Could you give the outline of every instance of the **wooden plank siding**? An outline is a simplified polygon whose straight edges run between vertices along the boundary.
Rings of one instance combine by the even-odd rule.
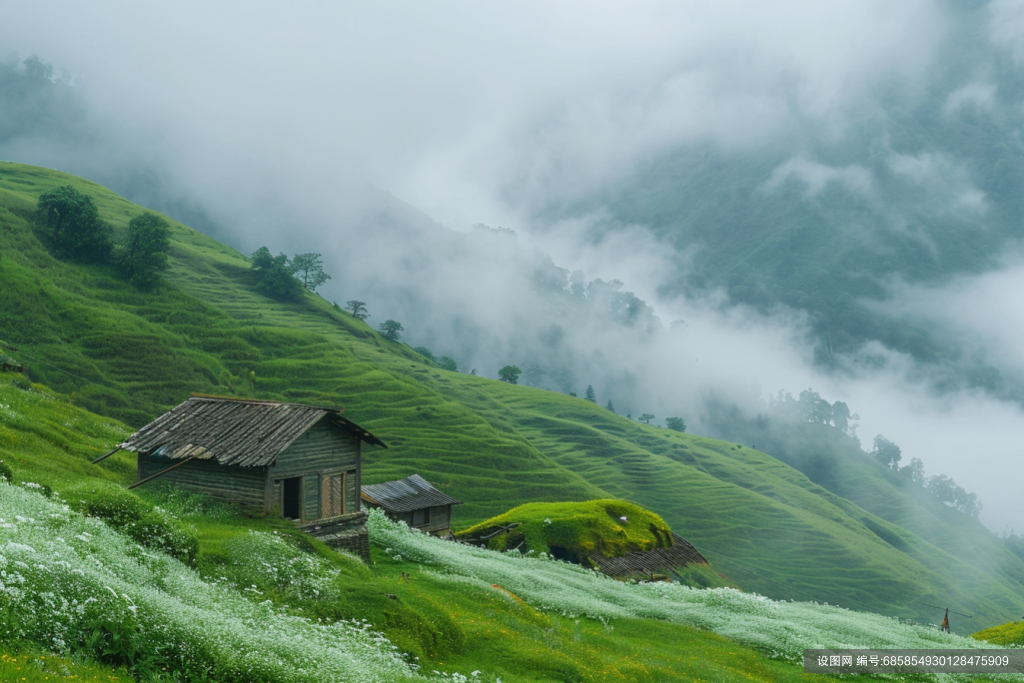
[[[270,506],[272,510],[281,511],[280,480],[296,477],[303,477],[303,499],[302,504],[303,520],[314,520],[339,514],[349,514],[359,510],[360,442],[356,435],[332,425],[328,415],[310,428],[278,456],[274,464],[268,468],[268,487],[271,492]],[[344,510],[334,510],[324,497],[325,478],[333,476],[343,476],[343,489]]]
[[[165,481],[218,498],[264,509],[267,467],[246,467],[221,465],[212,460],[197,459],[184,464],[159,477],[156,481]],[[138,461],[137,480],[141,480],[174,465],[175,461],[164,458],[156,459],[139,452]]]
[[[450,530],[451,516],[451,505],[430,507],[430,522],[420,525],[414,527],[413,516],[417,511],[413,511],[401,513],[388,513],[388,515],[397,521],[404,521],[408,526],[416,528],[428,533],[444,535]]]
[[[282,513],[283,492],[282,481],[299,478],[299,486],[289,490],[300,491],[301,499],[288,498],[298,503],[293,513],[306,522],[360,511],[361,437],[343,425],[335,423],[336,415],[327,413],[284,449],[270,465],[226,465],[209,458],[192,460],[162,475],[159,479],[225,500],[255,507],[268,512]],[[167,457],[155,458],[139,450],[137,481],[162,471],[175,464],[175,460]]]

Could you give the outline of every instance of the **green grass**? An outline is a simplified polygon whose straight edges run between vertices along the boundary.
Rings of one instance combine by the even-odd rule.
[[[548,554],[562,559],[594,568],[588,556],[595,550],[606,557],[618,557],[634,551],[648,551],[671,544],[671,530],[661,517],[637,505],[621,500],[597,500],[580,503],[528,503],[457,533],[456,537],[462,541],[513,523],[520,525],[509,533],[496,536],[488,541],[487,547],[497,551],[515,550]],[[720,587],[733,585],[708,565],[691,565],[676,569],[677,579],[684,584],[699,587]]]
[[[134,683],[136,679],[124,671],[97,663],[78,661],[33,650],[29,651],[15,650],[6,645],[0,645],[0,681],[7,683],[36,683],[65,681],[79,683]]]
[[[499,536],[492,540],[488,546],[503,550],[514,547],[523,542],[522,552],[529,551],[551,553],[552,545],[571,551],[581,558],[596,550],[607,557],[618,557],[634,551],[645,551],[668,545],[670,530],[667,524],[657,515],[637,505],[617,500],[598,500],[581,503],[527,503],[460,532],[458,538],[471,538],[494,527],[517,523],[521,525],[512,533]]]
[[[750,648],[708,632],[647,619],[617,619],[605,624],[594,619],[564,617],[536,610],[514,596],[469,585],[453,591],[451,584],[416,564],[391,559],[375,548],[373,555],[376,572],[400,602],[426,612],[442,609],[457,623],[465,638],[459,652],[443,659],[444,664],[462,672],[481,669],[506,681],[645,681],[700,680],[808,681],[828,679],[803,673],[802,666],[766,658]]]
[[[935,534],[909,520],[937,513],[906,497],[907,514],[894,515],[865,498],[851,502],[770,456],[746,447],[635,423],[582,399],[443,370],[403,344],[384,340],[366,324],[313,294],[286,305],[261,296],[252,286],[246,257],[172,220],[172,249],[166,285],[147,295],[135,291],[106,268],[72,265],[53,259],[32,223],[32,210],[39,193],[67,182],[94,196],[102,216],[120,232],[141,209],[102,188],[55,171],[2,163],[0,170],[0,292],[0,339],[19,348],[8,353],[27,365],[33,379],[60,392],[45,402],[58,416],[23,420],[15,431],[0,419],[0,455],[24,475],[57,488],[94,472],[110,481],[127,482],[133,477],[133,458],[122,453],[93,468],[85,462],[114,446],[125,434],[196,392],[260,397],[341,406],[349,417],[379,435],[390,448],[364,450],[363,482],[374,483],[419,473],[443,491],[466,502],[455,509],[455,528],[466,528],[527,502],[572,502],[622,498],[652,511],[693,544],[734,584],[775,597],[817,600],[925,621],[937,618],[920,603],[948,601],[977,616],[974,625],[1004,623],[1024,611],[1024,563],[1009,555],[975,553],[968,535],[994,536],[973,524],[952,524]],[[111,417],[79,438],[72,422],[75,405]],[[212,532],[199,555],[220,553]],[[23,391],[0,383],[0,402]],[[224,522],[216,532],[230,538],[232,523]],[[52,454],[36,461],[25,457],[27,451]]]
[[[374,546],[370,567],[297,532],[293,525],[277,517],[250,517],[238,508],[167,486],[139,490],[144,499],[196,529],[201,544],[196,569],[211,580],[223,580],[258,590],[257,601],[270,600],[279,608],[313,620],[366,619],[411,657],[418,657],[425,671],[463,672],[485,671],[490,681],[563,681],[742,680],[769,681],[826,680],[822,677],[806,677],[799,666],[770,659],[754,649],[690,627],[641,619],[621,619],[606,623],[589,619],[572,619],[539,611],[520,601],[470,586],[453,590],[450,582],[414,563],[398,561]],[[0,386],[5,434],[16,441],[18,458],[4,457],[13,464],[16,481],[46,480],[69,498],[83,488],[131,479],[126,455],[113,456],[109,469],[86,462],[108,445],[103,439],[118,438],[125,427],[64,402],[44,387],[21,388],[8,378]],[[36,643],[8,643],[0,667],[0,680],[73,680],[130,681],[125,671],[95,662],[54,656]],[[302,566],[294,578],[263,570],[268,562],[279,568],[295,557],[309,557],[322,572],[337,572],[329,592],[310,597],[302,586],[318,573]],[[283,539],[293,550],[278,558],[264,554],[255,561],[250,540],[253,530]],[[621,509],[639,520],[644,514],[628,506]]]
[[[987,641],[994,644],[1005,646],[1024,646],[1024,622],[1020,620],[993,627],[974,633],[971,637],[981,640]]]

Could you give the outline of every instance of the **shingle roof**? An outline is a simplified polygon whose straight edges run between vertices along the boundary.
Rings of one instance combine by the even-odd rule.
[[[371,485],[365,485],[361,487],[361,496],[364,500],[382,507],[389,512],[406,512],[430,507],[454,504],[461,504],[462,502],[439,491],[416,473],[404,479]]]
[[[223,465],[256,466],[268,465],[297,438],[326,416],[335,425],[354,434],[365,442],[386,447],[379,439],[366,430],[339,415],[338,409],[278,402],[195,395],[141,429],[119,446],[123,449],[154,454],[177,461],[194,455],[199,459],[212,459]]]

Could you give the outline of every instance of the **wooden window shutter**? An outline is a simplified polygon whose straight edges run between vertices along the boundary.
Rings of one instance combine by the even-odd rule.
[[[337,516],[344,514],[344,506],[345,502],[344,489],[344,474],[336,474],[334,475],[323,475],[321,479],[321,518],[327,518]]]

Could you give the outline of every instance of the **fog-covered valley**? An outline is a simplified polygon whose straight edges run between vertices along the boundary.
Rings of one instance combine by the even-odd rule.
[[[935,2],[818,4],[758,3],[528,6],[516,8],[383,4],[368,8],[310,6],[289,10],[233,5],[148,8],[112,3],[100,12],[68,3],[13,8],[0,31],[0,55],[9,53],[0,102],[0,158],[78,173],[208,233],[248,254],[265,244],[273,253],[319,252],[331,279],[318,290],[328,301],[364,300],[373,324],[398,319],[407,343],[455,359],[461,371],[492,377],[507,363],[523,369],[522,383],[583,396],[588,386],[620,414],[684,418],[692,432],[716,435],[709,406],[725,402],[749,418],[768,412],[771,395],[810,389],[857,412],[863,448],[880,433],[923,462],[928,474],[947,474],[984,501],[981,519],[993,530],[1024,529],[1017,441],[1024,430],[1024,360],[1019,351],[1022,212],[1024,93],[1024,14],[1011,3],[993,2],[970,8]],[[53,72],[31,72],[33,53]]]

